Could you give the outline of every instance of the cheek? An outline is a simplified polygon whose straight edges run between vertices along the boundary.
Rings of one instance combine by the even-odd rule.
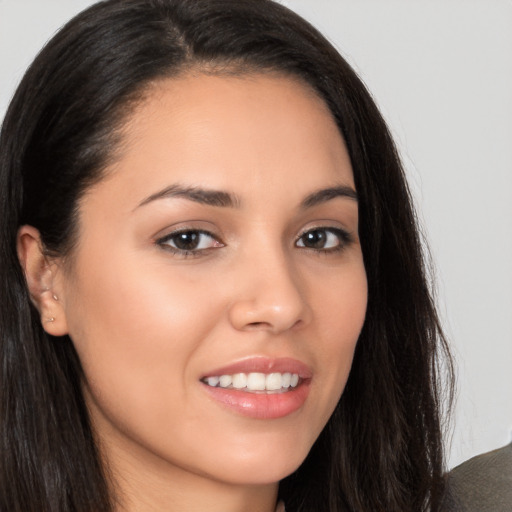
[[[178,392],[191,369],[189,363],[212,328],[219,314],[205,293],[200,293],[201,287],[178,275],[170,276],[168,267],[146,265],[143,269],[126,258],[94,265],[92,257],[81,273],[88,278],[76,281],[68,313],[70,333],[83,367],[86,383],[93,398],[103,403],[103,409],[115,415],[122,410],[130,410],[133,417],[153,411],[164,411],[173,403],[179,408],[184,396]]]
[[[209,317],[215,318],[207,313],[212,310],[206,296],[198,285],[176,271],[172,272],[165,264],[154,265],[146,264],[141,267],[136,258],[127,258],[112,259],[95,263],[91,258],[79,271],[77,280],[72,283],[70,310],[66,312],[71,331],[82,332],[86,328],[87,334],[76,340],[77,344],[93,345],[96,350],[115,350],[117,342],[127,351],[138,350],[141,356],[153,346],[163,349],[172,347],[179,349],[181,340],[186,340],[194,334],[199,327],[197,319],[200,314],[203,320],[202,324],[207,328]]]
[[[345,272],[320,290],[317,296],[315,321],[318,323],[322,341],[321,348],[316,350],[317,364],[327,370],[320,373],[324,379],[316,384],[322,386],[324,390],[321,407],[327,414],[326,421],[334,409],[341,396],[350,372],[355,349],[365,318],[367,302],[367,283],[365,270],[361,260],[361,265],[352,266],[349,272]]]

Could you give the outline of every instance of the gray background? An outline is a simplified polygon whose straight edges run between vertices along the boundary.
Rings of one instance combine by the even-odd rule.
[[[289,0],[284,3],[304,16],[324,32],[356,69],[370,89],[389,123],[399,145],[416,199],[419,214],[437,266],[440,312],[458,362],[459,398],[455,412],[449,464],[453,466],[471,456],[506,444],[511,438],[512,424],[512,160],[512,0]],[[26,67],[46,40],[71,16],[93,2],[88,0],[0,0],[0,114],[2,118],[10,98]]]

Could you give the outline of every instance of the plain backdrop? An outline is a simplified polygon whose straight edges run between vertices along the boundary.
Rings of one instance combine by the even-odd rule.
[[[329,38],[360,74],[382,110],[397,140],[417,203],[417,208],[436,265],[440,312],[457,360],[458,372],[458,399],[453,422],[449,464],[453,466],[475,454],[505,445],[512,437],[512,45],[512,0],[282,0],[285,4],[307,18]],[[94,2],[87,0],[0,0],[0,120],[23,72],[41,47],[62,24],[81,9]]]

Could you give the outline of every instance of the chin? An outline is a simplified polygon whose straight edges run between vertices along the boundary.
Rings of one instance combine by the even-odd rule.
[[[231,458],[231,460],[227,460],[221,465],[222,475],[219,475],[223,481],[236,485],[265,485],[278,482],[285,478],[297,470],[307,456],[308,452],[296,450],[277,451],[262,450],[259,457],[241,458]],[[218,474],[219,467],[215,470]]]

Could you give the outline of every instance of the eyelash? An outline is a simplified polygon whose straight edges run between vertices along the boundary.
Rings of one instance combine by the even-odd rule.
[[[211,233],[205,230],[185,228],[175,231],[156,240],[155,243],[175,255],[183,258],[198,257],[208,254],[212,250],[226,246]],[[303,232],[295,241],[295,246],[303,250],[310,251],[320,254],[334,254],[343,251],[353,240],[352,234],[340,228],[322,226],[309,229]],[[211,238],[217,245],[212,247],[188,249],[183,249],[171,246],[169,242],[175,240],[181,235],[188,235],[192,234]],[[315,233],[327,234],[326,242],[330,234],[337,237],[339,243],[335,247],[319,248],[309,247],[305,245],[296,245],[302,240],[304,244],[304,236]]]

